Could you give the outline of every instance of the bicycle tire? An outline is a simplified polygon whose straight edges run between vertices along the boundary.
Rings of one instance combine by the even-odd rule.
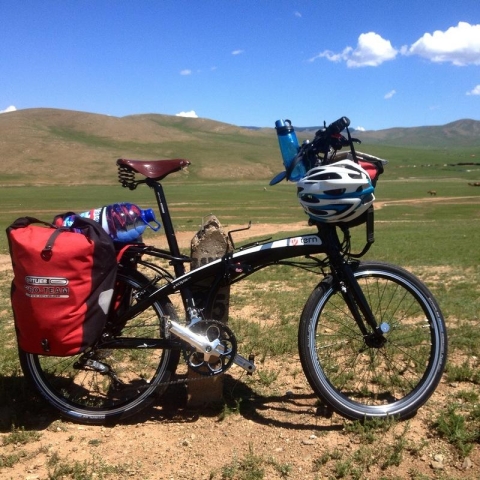
[[[332,277],[328,277],[317,286],[307,301],[301,316],[298,341],[300,358],[305,375],[314,392],[332,409],[348,419],[359,420],[385,417],[410,418],[430,398],[439,383],[444,370],[447,354],[447,336],[444,320],[437,303],[428,289],[418,278],[400,267],[382,262],[361,262],[354,269],[354,275],[362,289],[379,325],[383,322],[391,329],[385,335],[387,342],[381,347],[368,347],[339,290],[334,284]]]
[[[178,363],[180,354],[178,350],[162,349],[120,349],[104,350],[100,348],[94,350],[94,359],[106,365],[115,372],[116,378],[91,368],[79,367],[78,363],[83,354],[66,357],[57,357],[37,355],[19,351],[21,366],[25,376],[42,397],[64,417],[75,422],[99,425],[117,423],[135,414],[149,405],[166,390],[168,382]],[[165,298],[157,301],[123,326],[122,333],[129,337],[163,338],[163,319],[167,316],[175,320],[177,318],[174,308],[169,299]],[[122,269],[117,275],[117,291],[122,291],[128,304],[133,304],[136,300],[136,295],[150,294],[153,290],[147,278],[136,271],[126,271]]]

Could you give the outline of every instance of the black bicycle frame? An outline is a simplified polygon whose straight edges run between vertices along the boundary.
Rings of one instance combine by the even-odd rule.
[[[189,259],[180,253],[163,188],[160,183],[148,179],[147,184],[154,189],[170,252],[148,247],[147,251],[149,255],[170,259],[174,269],[175,277],[140,300],[116,320],[122,324],[135,316],[157,300],[180,291],[187,312],[198,307],[195,296],[195,287],[207,279],[211,279],[207,302],[201,306],[202,311],[208,315],[212,310],[216,292],[221,286],[229,285],[263,268],[297,257],[310,257],[321,254],[326,255],[335,284],[344,297],[359,328],[364,336],[369,335],[365,322],[376,332],[380,331],[366,299],[354,276],[351,266],[342,253],[336,227],[332,225],[322,225],[316,233],[289,237],[277,240],[255,243],[231,253],[227,253],[221,258],[212,261],[186,273],[185,264]],[[324,265],[328,263],[318,261]]]

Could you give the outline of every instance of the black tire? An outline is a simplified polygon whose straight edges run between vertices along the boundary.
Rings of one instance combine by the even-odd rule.
[[[179,358],[179,350],[137,349],[119,349],[103,350],[99,348],[94,350],[93,359],[105,364],[114,371],[118,381],[112,376],[87,367],[79,367],[78,363],[82,356],[58,357],[35,355],[20,351],[20,361],[24,374],[46,401],[60,412],[62,416],[77,422],[89,424],[107,424],[116,423],[136,413],[150,404],[156,397],[164,392],[171,376],[175,371]],[[121,329],[124,336],[139,338],[162,338],[165,315],[176,320],[175,310],[167,298],[156,302],[149,308],[132,319]],[[136,293],[144,294],[149,291],[147,278],[135,271],[120,271],[117,276],[117,288],[124,296],[119,308],[125,308],[125,301],[132,304],[136,302]]]
[[[355,420],[385,417],[407,418],[413,415],[429,398],[437,387],[445,367],[447,352],[447,340],[445,324],[438,305],[425,285],[414,276],[400,267],[380,262],[362,262],[354,270],[354,274],[379,324],[386,323],[390,330],[385,335],[387,342],[381,347],[368,347],[343,298],[330,276],[321,282],[312,293],[304,307],[299,328],[299,352],[305,375],[316,394],[331,408],[344,417]]]

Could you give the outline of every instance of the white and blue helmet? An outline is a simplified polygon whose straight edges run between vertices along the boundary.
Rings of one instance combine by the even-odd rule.
[[[374,187],[368,173],[358,164],[350,160],[344,160],[328,165],[316,167],[308,171],[303,179],[297,182],[297,195],[302,206],[311,219],[317,222],[330,223],[337,223],[348,222],[355,219],[365,212],[375,200],[374,194]]]

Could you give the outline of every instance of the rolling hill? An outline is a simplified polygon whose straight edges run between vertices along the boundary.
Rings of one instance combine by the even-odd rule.
[[[115,160],[120,157],[152,159],[171,158],[188,158],[192,163],[188,177],[200,180],[225,180],[268,179],[281,170],[282,165],[274,129],[249,129],[205,119],[199,119],[153,114],[132,115],[121,118],[82,112],[44,108],[20,110],[0,115],[0,157],[2,166],[0,185],[57,183],[62,184],[111,184],[116,182],[116,171]],[[480,147],[480,122],[472,120],[461,120],[444,126],[435,127],[397,128],[368,132],[355,132],[363,141],[362,149],[374,147],[373,154],[378,154],[379,146],[389,146],[397,149],[416,147],[421,148],[454,149],[462,147],[475,148]],[[312,137],[315,131],[314,127],[298,129],[300,140]]]
[[[449,123],[442,126],[430,126],[410,128],[392,128],[378,131],[362,132],[357,132],[366,143],[396,146],[414,146],[423,148],[468,147],[478,147],[480,144],[480,121],[465,119]]]

